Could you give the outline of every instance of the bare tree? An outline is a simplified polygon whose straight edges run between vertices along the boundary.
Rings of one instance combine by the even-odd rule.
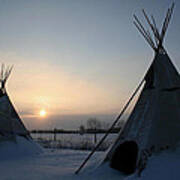
[[[101,122],[96,118],[89,118],[87,121],[87,128],[90,129],[94,130],[102,128],[101,127]]]
[[[96,133],[97,129],[100,129],[101,127],[101,123],[98,119],[97,121],[97,118],[89,118],[87,122],[87,128],[93,130],[94,130],[94,141],[95,145],[97,142],[97,131]]]
[[[79,127],[79,131],[80,135],[83,135],[85,133],[85,129],[84,125],[82,125]]]

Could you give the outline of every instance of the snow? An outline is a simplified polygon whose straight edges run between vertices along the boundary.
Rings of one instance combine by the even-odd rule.
[[[179,180],[180,178],[180,173],[179,169],[180,165],[180,149],[176,149],[172,150],[166,151],[158,155],[152,156],[149,160],[147,166],[147,167],[143,172],[141,178],[141,179],[146,180],[158,179],[167,180]],[[126,180],[138,180],[139,178],[135,175],[130,177]]]
[[[99,166],[103,156],[104,156],[104,152],[97,152],[87,164],[87,166],[77,175],[74,174],[75,171],[89,153],[89,151],[69,150],[57,149],[47,149],[43,150],[32,141],[28,141],[21,137],[17,137],[17,142],[0,142],[0,165],[1,173],[0,180],[20,180],[18,179],[26,180],[104,180],[108,179],[115,180],[137,180],[141,179],[146,180],[161,180],[180,180],[180,173],[179,169],[180,165],[180,149],[168,150],[160,154],[157,154],[151,157],[148,162],[147,167],[142,173],[142,175],[139,179],[136,174],[130,176],[126,176],[117,171],[110,168],[107,162]]]
[[[6,160],[8,159],[12,159],[20,157],[22,158],[23,157],[35,155],[43,152],[43,149],[36,143],[32,140],[28,140],[23,137],[19,136],[16,136],[16,139],[9,141],[0,141],[0,161]]]
[[[47,149],[41,154],[24,157],[24,156],[20,158],[9,159],[0,163],[1,174],[1,178],[0,179],[4,180],[8,179],[11,180],[20,180],[18,179],[29,180],[35,179],[42,180],[54,180],[58,179],[58,180],[62,179],[64,180],[79,179],[84,177],[84,172],[83,173],[79,175],[75,175],[74,172],[81,162],[88,153],[87,151],[82,152],[84,151],[62,150],[51,150]],[[88,172],[85,172],[85,177],[87,177]]]

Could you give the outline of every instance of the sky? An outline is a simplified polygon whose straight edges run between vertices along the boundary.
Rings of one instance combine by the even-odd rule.
[[[12,101],[28,129],[60,128],[71,129],[78,128],[81,124],[85,124],[87,120],[92,117],[96,117],[100,120],[106,120],[111,123],[117,115],[144,75],[153,59],[154,54],[152,50],[139,33],[133,24],[133,16],[134,12],[145,24],[141,11],[143,7],[148,14],[155,16],[158,26],[161,27],[167,8],[172,4],[171,0],[156,1],[142,0],[90,0],[33,0],[29,1],[25,0],[0,0],[0,63],[4,63],[7,65],[14,65],[12,73],[7,83],[6,87],[9,95]],[[175,0],[175,7],[174,14],[166,35],[164,45],[177,69],[179,70],[180,66],[180,51],[179,47],[180,37],[180,23],[179,19],[180,13],[180,2]],[[43,109],[47,112],[45,117],[39,117],[39,111]]]

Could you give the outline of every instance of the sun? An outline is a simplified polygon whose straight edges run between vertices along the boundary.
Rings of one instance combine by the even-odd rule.
[[[46,112],[43,108],[42,111],[41,109],[39,113],[40,117],[45,117],[46,116]]]

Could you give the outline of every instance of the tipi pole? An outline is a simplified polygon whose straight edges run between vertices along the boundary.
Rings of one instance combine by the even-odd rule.
[[[80,171],[91,157],[94,153],[100,146],[112,130],[119,120],[126,110],[129,105],[133,99],[134,97],[137,93],[141,87],[145,79],[143,78],[142,80],[132,95],[122,110],[113,123],[109,129],[99,142],[94,148],[91,152],[83,162],[80,166],[75,172],[75,174],[78,174]]]

